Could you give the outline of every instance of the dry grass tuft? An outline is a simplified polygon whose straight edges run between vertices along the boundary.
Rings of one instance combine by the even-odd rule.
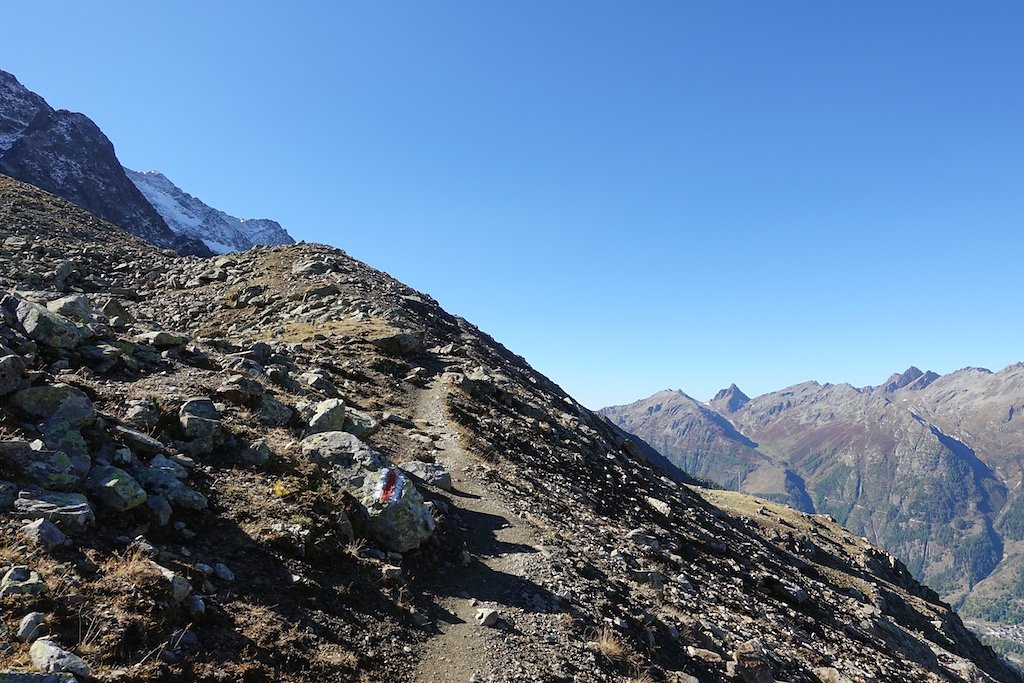
[[[156,566],[141,550],[135,549],[122,554],[116,553],[102,565],[104,581],[122,582],[138,586],[161,578],[160,571]]]
[[[622,643],[611,627],[605,626],[601,626],[595,633],[591,643],[594,649],[605,658],[611,661],[619,661],[626,658],[626,652]]]

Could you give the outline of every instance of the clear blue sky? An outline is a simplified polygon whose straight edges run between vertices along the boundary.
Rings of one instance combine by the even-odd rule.
[[[55,106],[85,112],[105,130],[128,167],[161,170],[185,190],[237,216],[277,218],[297,239],[330,243],[416,287],[483,328],[591,407],[630,401],[671,386],[704,400],[732,381],[753,395],[808,379],[871,385],[912,364],[944,373],[969,364],[997,369],[1024,358],[1021,261],[1024,240],[1024,2],[518,2],[275,2],[30,2],[6,4],[0,65]]]

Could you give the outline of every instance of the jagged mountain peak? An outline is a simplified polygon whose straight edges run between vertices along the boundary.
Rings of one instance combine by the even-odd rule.
[[[0,157],[7,151],[22,134],[39,112],[50,108],[42,97],[32,92],[22,85],[13,74],[0,70]]]
[[[885,393],[894,393],[902,389],[913,390],[921,390],[933,382],[940,375],[931,371],[924,372],[915,366],[911,366],[902,373],[895,373],[888,378],[884,383],[871,389]]]
[[[269,219],[240,219],[212,207],[178,187],[164,174],[156,170],[140,172],[125,168],[128,177],[160,214],[170,228],[177,234],[198,239],[215,252],[243,251],[258,244],[267,245],[291,244],[295,241],[277,222]]]
[[[726,388],[719,391],[709,403],[714,409],[726,414],[730,414],[740,409],[750,401],[750,397],[745,394],[734,382]]]

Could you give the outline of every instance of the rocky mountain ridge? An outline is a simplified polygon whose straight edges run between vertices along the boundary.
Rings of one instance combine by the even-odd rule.
[[[649,409],[665,392],[640,402],[601,411],[618,425],[648,441],[691,474],[716,480],[727,487],[756,493],[810,511],[827,514],[902,558],[916,575],[974,616],[986,616],[992,609],[979,609],[973,595],[989,592],[985,603],[991,608],[997,594],[1010,605],[1024,598],[1014,577],[1022,569],[1015,544],[1021,539],[1021,460],[1024,425],[1018,414],[1024,402],[1024,369],[1019,363],[996,373],[972,367],[942,376],[912,367],[877,386],[861,388],[808,382],[745,400],[732,400],[740,391],[734,387],[723,391],[708,404],[685,408],[702,419],[685,426]],[[794,478],[796,490],[806,492],[806,499],[779,485],[767,490],[763,477],[750,476],[767,462],[775,462]],[[695,458],[701,447],[686,441],[685,434],[713,432],[702,448],[714,450],[715,457],[702,462]],[[745,478],[730,476],[733,471],[744,472]],[[720,428],[723,421],[735,432]]]
[[[125,169],[128,178],[143,194],[176,234],[188,235],[200,240],[214,253],[225,253],[233,251],[243,251],[255,245],[277,245],[294,243],[294,239],[275,221],[267,219],[240,219],[213,208],[177,187],[168,178],[158,171],[140,172]]]
[[[208,256],[216,252],[244,249],[259,243],[289,243],[293,241],[277,222],[265,220],[242,221],[211,208],[180,190],[162,176],[157,177],[128,171],[121,166],[111,142],[93,121],[83,114],[53,109],[43,98],[27,89],[11,74],[0,70],[0,172],[67,199],[102,219],[117,225],[155,245],[184,254]],[[206,239],[217,248],[212,250]]]
[[[436,302],[332,248],[311,244],[263,247],[207,260],[162,253],[48,193],[0,176],[0,506],[0,625],[1,679],[25,681],[421,680],[564,681],[1020,681],[1020,676],[975,639],[935,593],[917,584],[900,562],[828,520],[739,494],[689,488],[646,461],[643,448],[467,321],[443,311]]]

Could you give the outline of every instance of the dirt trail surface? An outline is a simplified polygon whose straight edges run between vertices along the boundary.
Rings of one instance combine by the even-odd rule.
[[[530,663],[524,655],[528,651],[534,664],[545,656],[532,642],[526,643],[515,627],[524,620],[537,621],[528,603],[531,595],[531,570],[543,546],[534,528],[509,509],[479,477],[483,464],[465,449],[457,432],[449,422],[443,396],[450,389],[443,375],[417,394],[415,420],[434,436],[435,459],[452,474],[453,486],[446,499],[450,512],[462,519],[466,551],[464,558],[447,572],[428,582],[424,589],[435,601],[435,631],[417,652],[420,658],[415,678],[422,681],[479,681],[502,680],[508,677],[523,679],[524,670]],[[492,627],[479,624],[481,609],[498,611],[498,620]],[[548,640],[558,642],[553,635]]]

